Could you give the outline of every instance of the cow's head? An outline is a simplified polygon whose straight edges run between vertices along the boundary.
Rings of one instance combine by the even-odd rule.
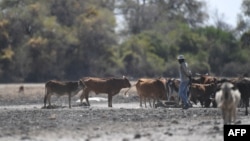
[[[224,82],[221,86],[222,95],[221,100],[229,101],[233,101],[234,93],[239,90],[237,88],[234,84],[233,84],[229,82]]]
[[[128,79],[124,76],[123,75],[124,82],[124,86],[125,88],[130,87],[131,87],[131,85]]]

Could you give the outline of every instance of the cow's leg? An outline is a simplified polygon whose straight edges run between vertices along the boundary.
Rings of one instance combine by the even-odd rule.
[[[147,102],[147,98],[148,100],[148,101],[151,108],[151,103],[150,98],[144,97],[144,100],[145,108],[147,108],[147,103],[146,105]]]
[[[71,93],[69,93],[68,96],[69,104],[69,108],[71,108]]]
[[[222,116],[224,124],[226,124],[226,120],[228,120],[226,118],[226,114],[223,108],[222,110]]]
[[[45,93],[44,100],[44,108],[46,108],[47,96]]]
[[[245,115],[248,115],[248,110],[246,102],[245,105]]]
[[[166,93],[166,100],[169,101],[169,94],[170,96],[169,91],[169,87],[167,85],[165,89],[166,89],[165,95]]]
[[[112,94],[108,94],[108,107],[112,107]]]
[[[140,94],[140,107],[142,107],[142,96]]]
[[[48,94],[47,97],[49,103],[49,107],[51,107],[51,95],[53,94]]]
[[[146,102],[147,104],[147,98],[146,97],[142,97],[144,98],[142,99],[144,103],[144,107],[146,108],[147,106]]]
[[[232,119],[232,122],[235,123],[236,121],[236,106],[232,111],[231,115]]]
[[[150,108],[152,108],[151,97],[148,97],[148,101],[149,101]]]
[[[86,100],[87,103],[87,99],[86,98],[89,93],[90,92],[88,88],[84,88],[80,97],[80,103],[82,104],[83,99],[85,98]]]
[[[152,108],[152,98],[151,97],[147,97],[147,98],[149,102],[150,108]]]
[[[228,123],[231,124],[232,120],[231,112],[232,114],[232,109],[228,109],[227,113],[228,115],[227,114],[228,119]]]
[[[233,109],[231,108],[229,109],[228,110],[228,123],[231,124],[232,122],[232,115]]]
[[[231,120],[230,116],[230,112],[232,112],[228,109],[225,109],[225,120],[226,118],[225,122],[226,120],[225,124],[230,124],[230,120]]]
[[[158,97],[154,97],[153,100],[153,108],[156,108],[156,104],[160,103],[160,101]]]
[[[204,108],[204,101],[202,100],[200,100],[200,105],[201,103],[202,108]]]
[[[244,100],[245,101],[244,105],[245,103],[245,115],[248,115],[248,111],[249,101],[249,97]]]
[[[85,90],[84,88],[80,97],[80,102],[82,105],[82,101],[84,97],[86,100],[87,107],[88,106],[90,106],[89,99],[88,101],[89,96],[89,92],[90,92],[86,87]]]
[[[178,105],[179,106],[183,105],[182,104],[182,101],[179,95],[176,95],[175,99],[176,97],[176,102]]]
[[[153,103],[152,107],[155,108],[155,103],[156,99],[154,97],[153,99]]]
[[[210,97],[206,97],[204,101],[206,101],[204,103],[206,104],[204,104],[206,108],[210,107],[211,101]]]
[[[83,89],[82,94],[80,96],[80,103],[82,104],[83,99],[85,98],[85,89]]]
[[[46,104],[48,96],[48,93],[46,88],[45,87],[45,91],[44,102],[44,108],[46,108]]]
[[[156,103],[157,105],[162,104],[159,97],[156,97],[155,100],[155,102],[153,106],[155,107],[153,108],[157,108]]]
[[[89,98],[89,93],[86,93],[85,96],[86,102],[88,107],[89,105],[90,107]]]

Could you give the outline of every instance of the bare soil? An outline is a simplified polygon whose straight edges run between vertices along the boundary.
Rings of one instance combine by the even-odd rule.
[[[68,109],[68,99],[66,96],[58,97],[52,97],[52,103],[56,107],[53,109],[42,109],[43,105],[44,89],[44,84],[0,84],[0,141],[65,141],[69,140],[80,141],[167,141],[223,141],[223,122],[221,118],[220,110],[216,108],[202,108],[198,106],[184,110],[180,108],[167,107],[149,108],[139,107],[139,101],[135,89],[132,88],[129,92],[129,98],[123,95],[127,89],[123,89],[119,94],[113,97],[113,107],[109,109],[107,101],[90,101],[91,107],[81,106],[77,103],[80,93],[72,98],[72,108]],[[238,108],[237,111],[238,124],[250,124],[249,115],[245,117],[243,108]],[[100,97],[107,98],[107,95],[103,94],[97,95],[91,94],[92,97]],[[18,93],[20,85],[24,85],[24,93]]]

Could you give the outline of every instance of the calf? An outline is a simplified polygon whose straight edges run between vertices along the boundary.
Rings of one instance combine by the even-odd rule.
[[[89,95],[89,93],[92,91],[96,93],[94,94],[104,93],[108,94],[108,107],[112,107],[112,97],[119,93],[122,88],[127,88],[131,87],[131,85],[129,81],[126,77],[120,78],[106,78],[88,77],[84,77],[86,78],[82,78],[81,80],[84,84],[86,86],[83,90],[82,94],[80,97],[80,101],[82,104],[82,101],[85,97],[88,106],[90,106],[89,99],[88,101]]]
[[[240,101],[241,97],[241,95],[238,89],[235,88],[233,84],[228,82],[224,82],[221,86],[221,91],[220,89],[217,93],[216,91],[216,95],[215,99],[218,106],[221,109],[222,113],[222,117],[225,125],[226,124],[230,124],[236,120],[236,109]]]
[[[51,80],[47,82],[46,81],[45,88],[44,104],[44,108],[46,108],[46,104],[47,100],[49,103],[49,107],[51,107],[51,96],[54,94],[58,96],[67,95],[68,95],[69,104],[69,108],[71,108],[71,97],[77,94],[84,86],[82,82],[81,81],[71,82],[72,81],[64,82],[55,80]]]

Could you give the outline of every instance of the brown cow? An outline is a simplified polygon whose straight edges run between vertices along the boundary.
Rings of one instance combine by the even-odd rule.
[[[169,84],[171,80],[171,78],[160,77],[159,80],[162,81],[163,84],[165,88],[166,94],[162,97],[160,98],[163,100],[169,100],[170,94],[170,89]]]
[[[153,107],[155,107],[155,101],[159,101],[161,99],[167,99],[167,92],[166,88],[164,84],[165,80],[161,79],[154,79],[146,78],[142,78],[138,80],[135,86],[138,94],[140,98],[140,107],[142,107],[142,99],[144,99],[144,103],[146,108],[146,99],[148,99],[151,107],[150,99],[153,99]]]
[[[219,77],[213,76],[206,74],[200,74],[196,73],[196,75],[199,77],[193,78],[192,78],[191,82],[197,84],[195,83],[202,84],[213,84],[211,83],[215,84],[218,84],[219,82],[220,81],[221,81]],[[214,108],[218,106],[217,105],[215,101],[215,92],[213,92],[210,96],[210,102],[205,105],[210,105],[211,101],[212,103]]]
[[[211,103],[211,99],[210,99],[212,94],[216,92],[217,86],[218,85],[214,83],[208,84],[203,84],[193,83],[192,85],[191,83],[190,92],[190,100],[196,104],[197,104],[197,99],[200,102],[202,107],[209,107],[210,103]]]
[[[205,74],[201,75],[202,74],[195,74],[199,76],[198,78],[192,78],[192,83],[204,84],[208,84],[215,83],[220,80],[219,79],[218,77],[217,77]]]
[[[80,102],[82,103],[83,98],[85,98],[88,106],[90,106],[89,99],[88,101],[89,95],[89,94],[92,90],[95,94],[104,93],[108,94],[108,107],[112,107],[112,97],[119,93],[122,88],[127,88],[131,87],[131,85],[129,81],[126,77],[120,78],[105,78],[89,77],[85,77],[80,80],[84,83],[85,87],[86,86],[83,90],[82,94],[80,97]]]
[[[83,88],[84,88],[84,84],[80,81],[76,81],[74,82],[70,81],[66,81],[66,82],[54,80],[49,80],[51,81],[47,81],[45,85],[45,89],[44,104],[44,108],[46,108],[46,104],[47,100],[49,103],[49,107],[51,107],[51,96],[54,94],[58,95],[56,96],[68,95],[69,104],[69,108],[71,108],[71,97],[75,95]]]

